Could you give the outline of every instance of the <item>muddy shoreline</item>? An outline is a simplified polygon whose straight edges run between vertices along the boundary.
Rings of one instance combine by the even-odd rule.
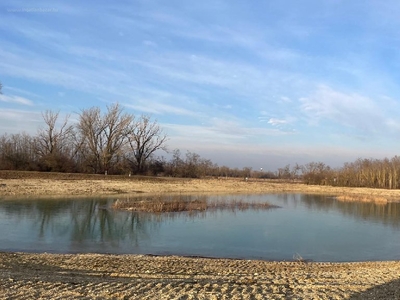
[[[400,262],[322,263],[288,262],[273,262],[253,260],[216,259],[192,257],[132,255],[70,254],[56,254],[0,253],[0,299],[215,299],[400,299]],[[91,176],[68,174],[38,174],[0,171],[0,199],[52,197],[102,196],[122,194],[199,193],[297,193],[320,194],[335,196],[347,195],[348,202],[360,199],[373,201],[375,197],[384,198],[390,201],[400,201],[400,191],[356,188],[355,189],[332,187],[308,186],[303,184],[260,180],[205,179],[199,180],[149,178]]]

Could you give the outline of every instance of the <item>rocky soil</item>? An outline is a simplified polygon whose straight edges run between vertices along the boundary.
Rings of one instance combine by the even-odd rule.
[[[328,263],[274,262],[239,260],[172,257],[160,257],[137,255],[98,255],[94,254],[74,255],[0,253],[0,299],[399,299],[400,295],[399,281],[400,269],[400,262]]]

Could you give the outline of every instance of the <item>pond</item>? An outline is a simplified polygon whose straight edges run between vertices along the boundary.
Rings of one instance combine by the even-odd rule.
[[[269,195],[243,195],[201,196],[211,201],[232,201],[267,202],[280,207],[266,210],[262,209],[234,210],[230,209],[191,213],[187,212],[154,214],[114,210],[110,208],[115,199],[34,200],[0,200],[0,251],[47,252],[52,253],[95,253],[175,255],[272,260],[294,260],[300,256],[306,260],[340,262],[345,261],[400,260],[400,203],[389,203],[383,206],[371,203],[341,202],[331,197],[299,194],[287,194]]]

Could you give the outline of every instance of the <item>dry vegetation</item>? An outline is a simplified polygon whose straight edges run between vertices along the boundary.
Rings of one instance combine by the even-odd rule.
[[[151,194],[184,193],[188,194],[203,193],[247,194],[252,193],[294,193],[317,194],[339,197],[343,200],[377,200],[381,202],[383,198],[389,201],[400,201],[400,190],[338,187],[314,185],[308,185],[297,182],[289,181],[254,179],[249,180],[224,178],[200,179],[186,179],[169,177],[127,176],[60,173],[27,172],[15,171],[0,171],[0,197],[55,197],[102,196],[122,194]]]
[[[342,196],[337,196],[336,199],[340,201],[351,202],[373,202],[377,204],[381,204],[384,205],[388,203],[388,199],[384,197],[380,196],[359,195],[358,195],[340,195]]]
[[[239,210],[241,211],[251,209],[269,209],[275,207],[267,203],[247,202],[242,200],[222,201],[209,201],[204,197],[193,199],[187,199],[187,197],[176,195],[168,199],[163,195],[156,195],[148,198],[137,200],[128,200],[130,199],[122,200],[119,199],[113,203],[113,208],[126,210],[156,213],[173,212],[184,212],[220,210],[233,210],[231,211]]]

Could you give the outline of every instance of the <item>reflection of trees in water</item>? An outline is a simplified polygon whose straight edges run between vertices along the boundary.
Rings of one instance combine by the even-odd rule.
[[[69,208],[71,204],[67,201],[63,200],[58,201],[50,200],[23,200],[19,201],[7,201],[0,203],[0,209],[7,214],[11,215],[16,216],[15,220],[20,220],[27,219],[31,220],[35,225],[39,226],[39,236],[42,237],[44,236],[44,232],[50,224],[53,219],[56,219],[65,212],[65,210]]]
[[[125,212],[115,212],[108,209],[109,200],[52,200],[37,200],[5,202],[0,203],[0,210],[21,220],[30,220],[32,224],[31,228],[37,228],[39,237],[44,237],[49,234],[60,236],[70,235],[70,242],[82,242],[90,240],[96,242],[107,242],[115,245],[121,241],[128,240],[137,245],[140,240],[149,236],[149,231],[158,229],[159,223],[157,219],[149,215]]]
[[[192,220],[196,218],[204,219],[210,217],[215,217],[222,213],[222,210],[169,213],[155,214],[112,210],[110,207],[115,200],[105,199],[94,200],[90,199],[78,200],[71,200],[63,199],[59,200],[51,199],[47,200],[40,199],[36,200],[7,201],[0,202],[0,211],[12,216],[16,219],[28,223],[32,232],[37,233],[39,238],[58,237],[67,238],[71,243],[84,244],[97,243],[101,244],[106,243],[112,246],[116,246],[121,242],[126,241],[132,245],[139,246],[140,242],[150,238],[153,233],[158,231],[163,222],[177,220]],[[181,195],[182,199],[189,201],[195,198],[206,201],[237,200],[237,196],[230,197],[219,195],[215,196],[197,195]],[[236,213],[233,209],[230,213]]]
[[[159,230],[162,223],[177,220],[192,220],[197,218],[204,219],[210,217],[214,218],[223,213],[237,213],[233,211],[200,211],[163,213],[157,214],[109,210],[114,200],[93,200],[89,199],[81,200],[53,200],[36,200],[6,201],[0,202],[0,211],[8,215],[12,215],[14,219],[23,221],[31,226],[33,232],[37,232],[39,238],[45,238],[49,236],[64,237],[79,244],[92,243],[106,243],[113,247],[122,242],[127,242],[132,245],[139,246],[140,242],[148,239]],[[278,200],[291,206],[304,205],[307,209],[329,213],[337,211],[348,217],[377,222],[392,226],[396,228],[400,227],[400,203],[389,203],[385,205],[378,205],[373,203],[355,202],[343,202],[337,201],[330,197],[324,196],[292,194],[273,195]],[[189,201],[195,197],[209,201],[221,201],[244,199],[248,198],[257,201],[264,201],[269,198],[264,195],[232,196],[221,195],[215,196],[183,195]]]
[[[110,242],[114,245],[121,241],[130,240],[133,244],[138,245],[140,240],[149,237],[152,230],[157,230],[159,226],[159,222],[150,215],[141,214],[129,212],[116,212],[107,208],[109,206],[106,202],[92,201],[89,203],[81,202],[77,203],[76,207],[73,207],[71,212],[72,240],[82,242],[86,240],[91,240],[97,242]]]
[[[390,225],[394,227],[400,227],[400,207],[399,203],[387,203],[386,205],[382,205],[371,203],[357,203],[343,202],[338,208],[346,215],[351,214],[363,219],[364,220],[372,220],[381,222],[386,225]],[[340,201],[334,201],[338,203]]]
[[[395,228],[400,227],[400,203],[390,202],[386,204],[378,204],[370,202],[350,202],[338,201],[331,197],[310,195],[301,195],[301,201],[308,209],[318,210],[328,212],[333,210],[338,211],[344,215],[364,220],[378,222],[395,227]]]

